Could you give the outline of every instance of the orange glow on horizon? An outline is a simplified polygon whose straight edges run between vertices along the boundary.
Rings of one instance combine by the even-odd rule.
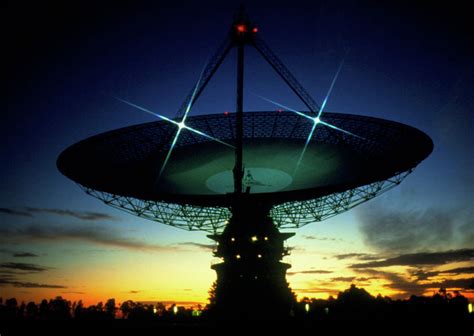
[[[92,248],[98,248],[92,244],[69,243],[67,247],[80,249],[80,254],[65,255],[62,251],[65,246],[58,246],[56,250],[52,249],[38,264],[49,266],[47,271],[31,274],[25,274],[19,281],[31,284],[38,284],[44,288],[2,286],[0,296],[4,299],[15,297],[19,303],[33,301],[37,303],[60,296],[72,302],[82,300],[85,305],[94,305],[114,297],[117,303],[129,300],[144,302],[183,302],[206,305],[208,300],[208,292],[216,277],[215,272],[210,268],[212,257],[209,250],[193,246],[184,248],[170,245],[159,252],[152,252],[121,249],[110,249],[99,252],[86,252]],[[409,283],[416,280],[411,274],[406,266],[394,266],[378,270],[382,275],[368,275],[359,270],[349,267],[354,262],[329,257],[335,253],[333,241],[319,242],[318,250],[311,250],[312,243],[300,248],[295,248],[291,256],[285,257],[283,261],[292,265],[287,274],[287,280],[300,301],[304,297],[326,299],[330,296],[337,297],[338,293],[348,289],[352,283],[375,296],[380,295],[395,298],[409,298],[411,294],[403,294],[384,274],[394,273]],[[450,265],[443,265],[440,270],[456,267],[467,267],[468,263],[463,262]],[[428,288],[423,291],[424,296],[432,296],[440,288]],[[460,291],[469,300],[474,303],[474,292]],[[443,279],[459,279],[459,275],[448,276],[442,275]],[[434,277],[432,283],[439,283],[442,279]],[[427,282],[417,281],[419,285],[427,287]],[[455,288],[447,288],[451,293]],[[181,241],[188,241],[192,238],[186,238]]]

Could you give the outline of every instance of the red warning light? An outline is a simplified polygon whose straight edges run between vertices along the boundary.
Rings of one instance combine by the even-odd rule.
[[[225,116],[228,116],[229,114],[228,110],[227,112],[226,110],[224,113]]]
[[[276,110],[280,113],[284,111],[281,109]]]
[[[247,29],[245,25],[237,25],[236,27],[238,32],[243,33],[244,31],[245,33]]]
[[[255,26],[252,30],[253,33],[257,33],[258,32],[258,28],[256,27]]]

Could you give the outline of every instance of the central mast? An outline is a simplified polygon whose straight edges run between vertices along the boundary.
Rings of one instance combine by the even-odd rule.
[[[242,192],[242,181],[244,173],[243,164],[243,104],[244,68],[244,47],[248,40],[250,26],[248,20],[247,21],[242,7],[241,7],[233,28],[233,42],[237,50],[237,79],[236,102],[236,135],[235,158],[235,165],[233,169],[234,187],[234,192],[238,197]]]
[[[237,48],[237,70],[235,144],[235,164],[233,169],[234,189],[234,201],[232,205],[232,215],[222,234],[216,234],[207,236],[217,242],[214,256],[221,258],[222,262],[211,267],[217,272],[214,302],[210,303],[217,318],[225,320],[232,319],[285,318],[289,316],[291,307],[294,301],[294,296],[286,280],[285,274],[290,265],[281,262],[282,258],[289,253],[284,246],[284,241],[293,235],[293,233],[280,233],[269,215],[271,204],[251,198],[249,185],[243,191],[244,166],[243,161],[243,140],[244,136],[243,113],[244,79],[244,51],[245,45],[255,46],[258,29],[246,18],[242,6],[233,24],[230,36],[231,46]],[[256,307],[249,307],[248,303],[258,298],[272,307],[270,316]]]
[[[242,181],[244,173],[243,168],[243,92],[244,70],[244,44],[237,45],[237,85],[236,118],[236,137],[235,160],[235,165],[233,170],[234,180],[234,191],[236,195],[242,194]]]

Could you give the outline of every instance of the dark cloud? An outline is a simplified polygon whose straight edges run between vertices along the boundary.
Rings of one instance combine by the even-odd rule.
[[[372,269],[361,269],[356,271],[363,274],[369,275],[373,278],[382,279],[386,279],[389,283],[385,287],[401,292],[398,298],[403,298],[409,295],[422,295],[425,290],[426,289],[419,285],[417,281],[411,282],[401,275],[397,273]]]
[[[187,246],[196,247],[207,251],[212,250],[216,247],[215,246],[214,244],[204,244],[192,242],[183,242],[176,245],[181,246]]]
[[[1,248],[0,251],[0,253],[9,254],[14,257],[22,258],[23,257],[38,257],[38,255],[30,252],[21,252],[9,249]],[[0,233],[4,232],[1,229],[0,228]]]
[[[0,268],[0,275],[2,276],[6,275],[10,276],[11,275],[15,276],[19,274],[26,274],[30,272],[27,272],[21,271],[10,269],[4,269]]]
[[[76,226],[72,227],[68,226],[48,225],[31,225],[23,228],[0,228],[0,240],[26,242],[31,243],[37,241],[56,241],[79,240],[85,241],[111,247],[115,247],[135,250],[150,251],[156,251],[177,250],[176,247],[165,246],[154,244],[119,236],[111,230],[95,226]]]
[[[8,263],[4,263],[0,264],[0,269],[17,270],[21,271],[34,272],[43,272],[51,268],[49,268],[33,264],[22,263],[6,262]]]
[[[362,253],[351,253],[347,254],[341,254],[333,256],[339,260],[349,259],[366,260],[374,260],[381,259],[381,258],[372,254]]]
[[[332,288],[323,287],[315,286],[317,287],[304,288],[298,289],[294,289],[294,291],[299,292],[306,294],[315,294],[326,293],[333,296],[337,295],[339,292],[339,291]]]
[[[289,272],[285,273],[289,276],[291,276],[299,274],[328,274],[333,273],[332,271],[322,270],[302,270],[304,271],[299,271]]]
[[[464,274],[474,274],[474,267],[460,267],[462,268],[457,268],[446,270],[439,272],[441,274],[451,274],[455,275]]]
[[[389,283],[383,286],[385,287],[400,292],[400,294],[392,296],[394,298],[405,298],[410,295],[423,295],[427,290],[444,288],[448,290],[460,289],[462,290],[470,288],[474,281],[474,278],[449,279],[445,279],[441,281],[430,282],[422,279],[426,281],[421,282],[417,279],[412,281],[408,280],[403,276],[394,272],[382,271],[375,269],[358,269],[356,272],[387,280]]]
[[[302,253],[300,254],[305,253],[312,253],[305,248],[301,246],[289,246],[288,249],[288,251]]]
[[[425,291],[434,289],[435,290],[442,288],[449,290],[463,290],[469,288],[473,281],[473,278],[464,278],[460,279],[447,279],[442,281],[434,282],[427,282],[421,283],[417,281],[409,281],[403,280],[397,281],[393,281],[389,284],[385,285],[386,288],[403,292],[406,296],[414,294],[417,295],[422,295]]]
[[[52,288],[56,289],[61,288],[67,288],[66,286],[60,285],[44,284],[40,283],[24,282],[16,282],[12,283],[14,287],[30,288]]]
[[[13,257],[17,257],[21,258],[26,257],[37,257],[39,256],[33,253],[27,252],[18,252],[20,253],[15,253],[14,252]]]
[[[127,293],[132,294],[137,294],[141,292],[138,290],[131,290]]]
[[[427,280],[440,274],[440,272],[438,271],[426,271],[422,269],[416,269],[418,270],[413,270],[409,271],[410,275],[414,277],[416,277],[417,281],[420,281]]]
[[[416,277],[418,281],[422,280],[426,280],[433,277],[446,274],[449,275],[455,275],[474,274],[474,267],[460,267],[462,268],[457,268],[441,271],[435,271],[431,270],[427,271],[423,269],[419,269],[411,271],[410,273],[411,275]]]
[[[369,281],[375,279],[377,279],[377,277],[360,277],[355,280],[359,282],[364,282]]]
[[[62,216],[67,216],[83,220],[91,221],[108,220],[117,220],[117,218],[110,215],[104,213],[92,212],[86,212],[67,210],[61,209],[39,208],[27,207],[26,210],[32,214],[35,213],[39,213],[52,214]]]
[[[331,281],[340,282],[353,282],[356,278],[355,276],[352,276],[348,277],[337,277],[331,278]]]
[[[447,279],[439,282],[435,282],[422,284],[425,288],[444,288],[449,289],[456,288],[460,288],[461,290],[470,288],[474,282],[474,278],[462,278],[458,279]]]
[[[474,249],[462,249],[460,250],[454,250],[442,252],[424,253],[416,253],[400,255],[396,257],[390,258],[380,261],[375,261],[371,262],[354,264],[349,267],[352,268],[375,268],[393,266],[409,266],[432,265],[441,265],[453,262],[468,261],[474,259]]]
[[[50,288],[54,289],[63,288],[67,288],[66,286],[49,284],[36,283],[32,282],[26,282],[22,281],[14,280],[10,278],[0,277],[0,287],[9,286],[17,287],[22,288]]]
[[[46,284],[26,281],[18,278],[24,276],[29,273],[38,273],[46,271],[51,268],[32,264],[18,263],[2,263],[0,266],[0,287],[10,286],[22,288],[68,288],[62,285]]]
[[[32,214],[26,211],[16,210],[17,209],[4,208],[0,208],[0,213],[16,216],[28,217],[32,217]]]
[[[463,211],[437,209],[417,210],[396,210],[380,206],[361,207],[356,212],[360,223],[359,228],[366,245],[379,251],[387,253],[399,253],[414,252],[426,250],[445,250],[459,245],[458,236],[464,237],[470,233],[474,238],[474,232],[472,222],[472,216]],[[474,239],[469,242],[465,242],[460,246],[469,248],[473,247]]]
[[[215,246],[211,244],[203,244],[191,242],[186,242],[169,245],[165,245],[155,244],[122,236],[109,228],[97,226],[88,226],[82,225],[66,226],[45,224],[43,225],[32,225],[20,227],[0,227],[0,242],[17,243],[52,242],[58,241],[79,240],[93,243],[104,246],[152,252],[174,251],[189,252],[189,250],[182,247],[185,246],[207,250],[212,250]]]
[[[302,235],[302,238],[309,240],[327,241],[336,242],[343,242],[343,240],[338,238],[328,237],[321,236],[307,235]]]
[[[34,217],[35,214],[52,214],[60,216],[65,216],[72,217],[77,219],[89,221],[110,220],[118,220],[118,218],[104,213],[81,211],[77,211],[61,209],[41,208],[30,207],[26,207],[22,209],[4,208],[0,208],[0,213],[16,216],[29,217]]]

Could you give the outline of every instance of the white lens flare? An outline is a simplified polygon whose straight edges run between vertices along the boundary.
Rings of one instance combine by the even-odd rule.
[[[319,118],[322,114],[326,105],[330,95],[336,82],[345,60],[343,59],[340,64],[336,73],[332,81],[328,91],[324,99],[318,114],[318,116]]]
[[[291,108],[279,103],[267,98],[257,95],[261,98],[275,105],[283,108],[287,110],[295,113],[306,118],[307,119],[312,121],[313,123],[312,127],[309,133],[302,151],[296,165],[295,174],[301,163],[307,148],[312,138],[316,128],[316,126],[321,124],[330,128],[341,132],[361,139],[366,139],[353,133],[338,127],[322,120],[320,116],[314,117],[308,115],[304,113]],[[322,112],[322,110],[319,111]]]
[[[181,132],[182,128],[180,127],[177,132],[173,140],[169,149],[166,157],[163,163],[158,176],[155,182],[155,184],[156,184],[163,173],[171,155],[176,144],[179,136]]]
[[[358,135],[333,125],[323,121],[320,121],[320,123],[328,127],[341,132],[355,137],[361,139],[365,140],[367,139]]]
[[[188,103],[186,107],[184,116],[183,117],[182,122],[184,123],[189,113],[194,102],[194,99],[200,84],[206,68],[207,66],[207,61],[206,64],[201,71],[200,75],[197,81],[192,94],[191,98]]]
[[[142,111],[150,114],[161,119],[169,122],[174,124],[178,124],[177,122],[173,120],[161,115],[149,110],[145,108],[130,102],[115,96],[111,96],[115,99],[124,103],[128,105],[136,108]]]
[[[362,137],[333,125],[326,122],[321,119],[325,107],[333,89],[340,72],[344,63],[344,58],[339,66],[333,79],[326,95],[316,117],[311,116],[305,113],[301,112],[277,102],[265,97],[255,94],[258,97],[264,100],[287,110],[295,113],[312,121],[313,124],[307,138],[304,146],[298,160],[294,172],[294,176],[303,159],[304,155],[316,129],[317,125],[321,124],[330,128],[341,132],[361,139],[366,139]]]
[[[316,122],[316,119],[307,138],[304,146],[302,151],[301,152],[294,170],[293,175],[295,175],[297,170],[299,167],[303,158],[310,141],[312,138],[314,132],[319,122]]]
[[[252,94],[262,99],[275,105],[284,109],[295,113],[301,116],[309,119],[314,120],[314,118],[306,114],[289,107],[277,102],[270,99],[254,93]]]
[[[181,131],[185,129],[204,137],[229,147],[235,149],[235,147],[217,138],[211,136],[201,131],[188,126],[184,122],[188,114],[189,110],[188,108],[184,116],[182,121],[178,122],[133,103],[118,97],[113,96],[115,99],[128,105],[155,116],[161,119],[177,126],[177,131],[172,142],[162,166],[160,170],[159,174],[155,183],[156,184],[163,173],[172,153],[175,146],[181,133]]]
[[[176,121],[159,114],[154,112],[135,104],[122,99],[117,97],[113,97],[116,99],[126,104],[153,115],[161,119],[171,123],[178,126],[178,130],[180,127],[180,123]],[[191,127],[185,124],[182,124],[182,129],[185,129],[214,141],[215,141],[231,148],[235,149],[235,146],[234,146],[219,139],[211,136],[201,131]]]

